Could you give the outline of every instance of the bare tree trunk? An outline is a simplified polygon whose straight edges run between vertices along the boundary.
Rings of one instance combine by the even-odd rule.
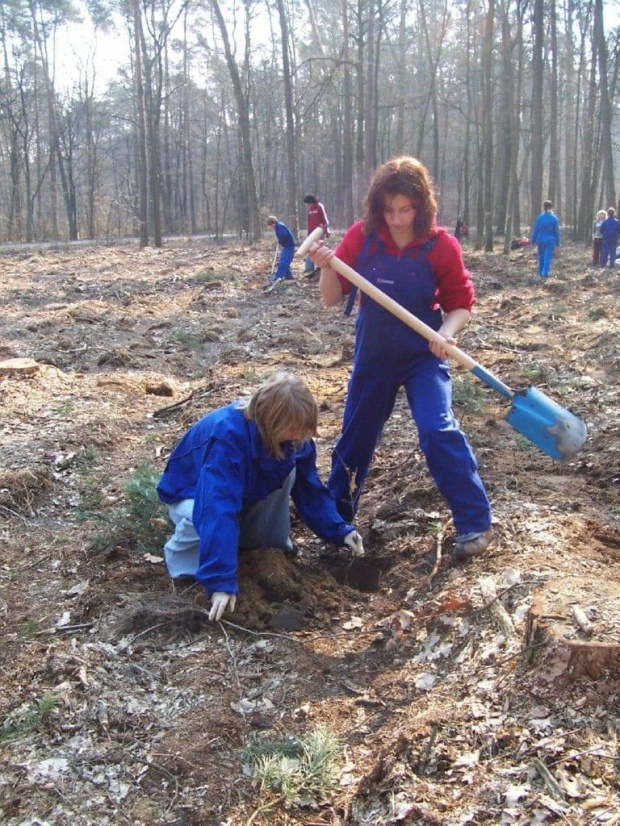
[[[531,123],[532,137],[531,141],[532,151],[530,190],[531,194],[530,213],[530,226],[533,226],[537,215],[541,208],[543,188],[543,157],[544,147],[543,124],[543,70],[544,26],[544,0],[534,0],[533,20],[532,69],[532,116]]]
[[[138,123],[137,141],[138,149],[139,225],[140,247],[145,247],[149,244],[148,223],[148,198],[147,175],[146,140],[145,110],[144,91],[141,51],[141,25],[140,0],[133,0],[134,44],[135,73],[136,95]]]
[[[364,131],[364,167],[367,179],[371,175],[376,165],[376,143],[375,120],[375,108],[376,104],[375,95],[375,29],[376,17],[375,0],[368,0],[368,23],[366,43],[365,87],[366,93]]]
[[[607,46],[604,33],[603,6],[602,0],[595,0],[594,9],[594,17],[593,40],[598,51],[599,81],[600,109],[602,137],[603,177],[605,195],[608,204],[616,206],[616,199],[612,134],[612,112],[608,85]]]
[[[550,2],[549,7],[551,36],[550,41],[551,71],[549,93],[550,118],[549,125],[549,178],[548,193],[549,197],[560,210],[562,204],[558,201],[560,193],[558,130],[558,76],[557,53],[557,22],[555,2]]]
[[[344,65],[343,76],[343,184],[344,225],[348,226],[353,222],[354,216],[353,183],[353,133],[352,90],[350,66],[349,37],[349,20],[347,6],[347,0],[342,0],[343,46],[343,61]]]
[[[508,252],[512,235],[521,236],[519,221],[519,192],[518,161],[520,141],[520,115],[522,84],[523,19],[523,7],[521,0],[517,0],[517,28],[514,46],[516,54],[516,72],[514,93],[511,97],[510,125],[511,135],[511,150],[507,198],[507,211],[505,225],[505,232],[504,253]],[[505,25],[508,26],[508,7],[505,11]]]
[[[577,117],[576,113],[579,105],[579,98],[576,87],[574,60],[575,60],[575,46],[573,38],[568,37],[562,50],[562,61],[565,93],[563,104],[564,113],[562,118],[563,124],[562,135],[563,151],[564,184],[563,188],[565,201],[564,210],[565,222],[571,225],[575,228],[578,220],[578,211],[577,181],[578,169],[575,148],[576,150],[575,135]],[[574,26],[573,9],[573,0],[567,0],[566,7],[565,30],[572,31]]]
[[[582,169],[579,204],[577,235],[585,240],[589,237],[591,228],[594,194],[593,182],[595,178],[594,172],[595,162],[595,114],[596,102],[599,90],[596,75],[596,64],[597,60],[596,45],[594,41],[589,86],[588,103],[583,115],[581,127],[583,132]]]
[[[419,126],[417,153],[419,158],[423,152],[427,113],[430,106],[433,113],[433,159],[432,174],[436,180],[439,175],[439,148],[437,102],[437,76],[445,37],[449,19],[448,7],[444,7],[437,48],[434,56],[426,14],[426,0],[419,0],[420,21],[424,36],[429,69],[429,79],[428,92],[425,99]]]
[[[185,83],[183,91],[184,135],[187,181],[186,185],[187,189],[186,196],[188,202],[190,226],[190,231],[193,236],[197,230],[194,178],[192,142],[190,94],[192,87],[190,83],[190,60],[187,36],[187,25],[188,9],[186,8],[183,25],[184,36],[183,43],[183,71]]]
[[[489,0],[485,26],[485,32],[483,54],[484,75],[483,80],[483,148],[484,170],[484,204],[485,226],[485,251],[489,252],[493,251],[493,122],[492,89],[493,51],[495,0]]]
[[[260,219],[254,169],[253,167],[250,122],[248,104],[243,92],[240,74],[231,48],[228,33],[218,0],[210,0],[220,32],[224,46],[226,60],[233,86],[241,136],[242,151],[243,173],[246,179],[251,240],[256,241],[260,238],[262,229]]]
[[[357,43],[357,103],[355,149],[355,199],[358,204],[362,198],[363,181],[365,181],[364,146],[364,136],[366,116],[366,102],[364,69],[365,51],[364,45],[365,41],[364,34],[364,18],[365,0],[357,0],[357,16],[358,20]]]
[[[406,29],[406,19],[408,4],[408,0],[400,0],[398,36],[398,54],[399,58],[398,73],[398,86],[397,119],[395,143],[395,153],[399,154],[404,151],[405,141],[404,137],[405,123],[405,101],[408,97],[408,85],[405,71],[405,67],[407,58],[406,41],[407,34]]]
[[[283,0],[276,0],[279,16],[281,32],[284,89],[285,97],[286,127],[286,146],[288,179],[287,194],[289,219],[294,236],[298,236],[299,228],[297,206],[298,199],[296,165],[295,126],[293,92],[289,55],[289,36],[288,25]]]

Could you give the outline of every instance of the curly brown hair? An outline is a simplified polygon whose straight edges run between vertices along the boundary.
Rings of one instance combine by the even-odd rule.
[[[403,195],[411,199],[415,207],[414,233],[417,238],[429,235],[433,229],[437,211],[437,201],[430,173],[422,163],[414,157],[404,156],[390,160],[378,167],[374,172],[364,204],[364,223],[367,234],[385,225],[384,213],[386,196]]]

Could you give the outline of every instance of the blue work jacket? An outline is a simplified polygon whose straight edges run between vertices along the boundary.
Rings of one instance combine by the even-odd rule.
[[[277,221],[275,225],[275,231],[278,242],[283,247],[293,247],[297,245],[295,239],[289,228],[281,221]]]
[[[609,241],[617,241],[618,235],[620,231],[620,220],[613,215],[607,217],[602,223],[600,227],[600,232],[603,238]]]
[[[552,244],[555,246],[560,246],[561,241],[558,217],[551,211],[545,211],[538,216],[533,229],[531,240],[531,244]]]
[[[157,488],[160,499],[169,505],[185,499],[194,499],[193,521],[200,540],[200,562],[197,578],[210,594],[216,591],[238,594],[237,575],[237,553],[240,529],[239,518],[243,508],[265,498],[275,490],[280,488],[291,471],[296,467],[296,476],[291,495],[301,517],[311,530],[326,541],[340,546],[354,528],[343,520],[329,491],[319,478],[316,466],[316,447],[312,439],[297,447],[292,443],[284,443],[284,458],[280,460],[267,451],[255,422],[246,419],[238,401],[205,416],[192,426],[173,450]]]

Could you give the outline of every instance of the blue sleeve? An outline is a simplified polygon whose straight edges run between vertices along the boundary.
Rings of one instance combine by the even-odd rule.
[[[207,445],[197,487],[193,515],[193,522],[199,537],[199,565],[196,575],[197,581],[204,586],[209,597],[215,591],[238,594],[237,570],[238,566],[239,517],[243,501],[244,462],[240,453],[231,445],[213,438]]]
[[[343,544],[344,539],[354,528],[346,523],[337,511],[336,504],[328,489],[319,478],[316,466],[316,448],[314,441],[310,440],[303,445],[298,456],[296,464],[296,480],[291,493],[292,498],[303,520],[313,532],[326,541],[339,546]]]
[[[533,244],[537,243],[537,238],[539,230],[540,216],[536,219],[536,221],[533,230],[531,239],[530,243]]]
[[[284,223],[279,222],[276,226],[276,233],[279,242],[283,247],[288,246],[295,246],[296,244],[295,239],[288,227]]]

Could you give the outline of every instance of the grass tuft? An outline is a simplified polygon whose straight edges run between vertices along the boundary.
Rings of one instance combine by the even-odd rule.
[[[30,704],[23,704],[6,718],[0,727],[0,743],[40,730],[52,711],[58,704],[58,698],[52,694],[44,694],[34,707]]]
[[[96,533],[90,544],[91,550],[102,553],[121,547],[143,553],[161,554],[161,550],[170,528],[167,517],[167,509],[158,497],[156,487],[161,473],[149,463],[144,463],[138,466],[133,476],[125,485],[125,505],[110,512],[95,514],[105,525],[105,530]]]
[[[244,750],[242,756],[244,762],[250,766],[253,778],[261,792],[279,793],[287,804],[298,803],[310,799],[316,802],[324,800],[337,786],[338,771],[343,761],[343,748],[339,739],[324,728],[319,728],[300,738],[290,738],[284,741],[271,743],[256,741],[248,745]]]
[[[485,401],[485,395],[483,387],[481,383],[467,375],[458,375],[453,380],[453,405],[468,414],[479,413],[483,408]]]

